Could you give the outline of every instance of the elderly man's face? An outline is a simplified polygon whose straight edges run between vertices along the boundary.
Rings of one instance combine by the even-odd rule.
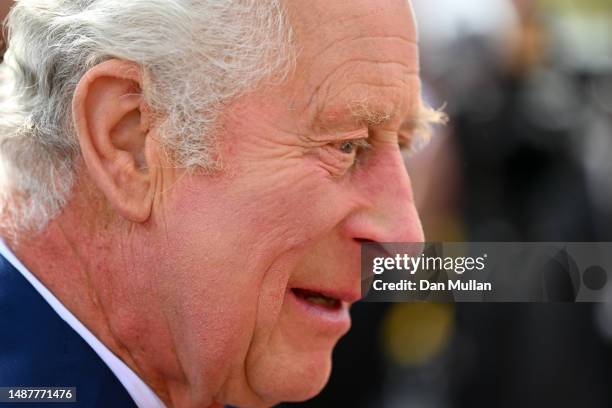
[[[332,348],[350,326],[348,306],[360,297],[360,241],[422,241],[422,234],[403,160],[399,149],[397,132],[402,122],[418,114],[420,93],[416,36],[411,10],[405,0],[314,0],[306,2],[287,2],[300,49],[295,75],[285,84],[240,98],[225,111],[220,140],[224,171],[217,175],[167,175],[167,193],[156,205],[156,224],[165,226],[155,246],[164,248],[165,257],[152,267],[152,286],[162,292],[163,306],[179,358],[189,380],[197,388],[223,390],[218,397],[223,402],[246,406],[309,398],[322,389],[329,375]],[[366,137],[371,147],[360,147]]]

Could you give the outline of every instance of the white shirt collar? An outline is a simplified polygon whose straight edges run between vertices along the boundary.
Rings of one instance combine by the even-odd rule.
[[[79,321],[46,287],[21,263],[1,238],[0,240],[0,254],[16,268],[28,281],[63,320],[69,325],[87,342],[110,369],[118,379],[139,408],[166,408],[166,406],[146,383],[142,380],[122,361],[114,354]]]

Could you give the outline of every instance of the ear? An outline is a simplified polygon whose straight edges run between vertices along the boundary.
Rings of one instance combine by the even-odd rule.
[[[77,86],[73,100],[72,108],[75,127],[83,158],[91,178],[106,197],[111,205],[122,217],[133,222],[142,223],[150,218],[154,197],[154,177],[158,167],[151,163],[150,145],[155,141],[150,137],[149,120],[141,92],[142,79],[139,67],[134,63],[113,59],[97,65],[86,73]]]

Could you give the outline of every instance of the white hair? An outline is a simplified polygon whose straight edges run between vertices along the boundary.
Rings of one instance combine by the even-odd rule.
[[[162,118],[162,143],[178,167],[212,169],[216,167],[214,148],[214,125],[223,105],[231,99],[260,85],[265,80],[280,80],[287,75],[294,60],[291,31],[279,0],[21,0],[16,2],[7,20],[9,38],[7,51],[0,72],[0,228],[15,231],[43,228],[65,205],[75,179],[75,162],[80,153],[71,115],[72,98],[78,82],[90,68],[112,57],[132,61],[141,66],[144,83],[142,92],[147,103]]]

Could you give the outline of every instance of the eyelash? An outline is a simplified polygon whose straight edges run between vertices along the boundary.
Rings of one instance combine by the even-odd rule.
[[[430,140],[421,140],[420,138],[410,137],[409,138],[403,137],[398,137],[398,144],[401,151],[410,154],[416,154],[425,148]],[[335,143],[336,148],[346,154],[351,154],[355,151],[346,152],[342,149],[348,144],[357,149],[356,153],[358,154],[362,151],[372,147],[370,142],[366,137],[361,139],[350,139]]]
[[[333,143],[330,145],[335,149],[344,157],[354,156],[348,168],[352,168],[358,163],[360,158],[363,153],[373,146],[368,138],[362,138],[360,139],[348,139]],[[417,146],[414,146],[414,141],[412,137],[410,138],[398,137],[398,144],[401,151],[408,157],[409,157],[417,153],[422,149]],[[415,152],[415,147],[417,148]]]
[[[336,143],[337,148],[344,154],[351,154],[355,153],[357,155],[362,151],[371,147],[371,145],[368,140],[364,138],[365,139],[356,139],[346,140]],[[350,151],[344,151],[346,146],[354,148]]]

